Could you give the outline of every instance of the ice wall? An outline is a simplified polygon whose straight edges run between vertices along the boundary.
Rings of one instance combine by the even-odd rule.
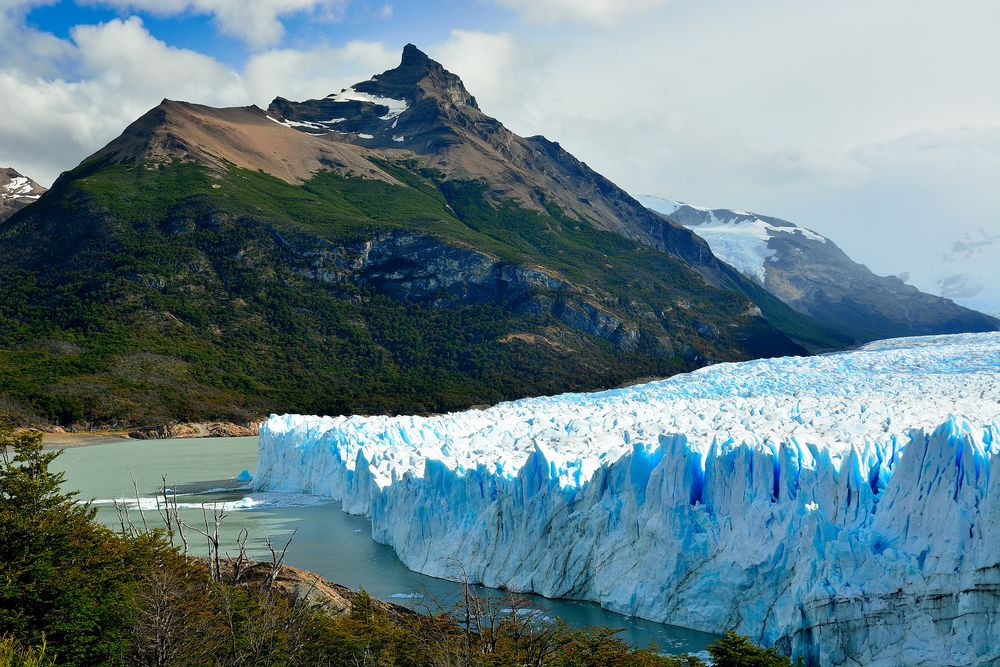
[[[1000,333],[885,340],[851,353],[719,365],[663,381],[607,392],[527,399],[483,410],[430,417],[274,417],[261,429],[260,460],[254,483],[258,489],[313,493],[341,499],[346,511],[371,515],[374,539],[393,546],[407,567],[435,576],[454,576],[456,558],[474,580],[556,596],[594,600],[615,611],[708,631],[736,630],[822,665],[976,665],[1000,659],[1000,474],[990,475],[1000,444]]]

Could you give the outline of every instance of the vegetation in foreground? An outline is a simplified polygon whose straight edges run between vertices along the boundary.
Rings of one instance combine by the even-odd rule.
[[[661,656],[655,646],[637,650],[619,638],[615,629],[601,627],[574,629],[560,622],[541,622],[536,615],[518,613],[516,595],[502,599],[479,596],[469,590],[456,608],[420,614],[336,587],[348,603],[341,606],[319,603],[311,588],[281,585],[284,568],[277,554],[271,563],[251,563],[241,553],[236,559],[223,559],[216,548],[208,560],[189,558],[175,542],[184,529],[168,511],[164,517],[168,530],[136,530],[124,520],[120,533],[97,524],[94,509],[61,490],[63,475],[48,468],[59,452],[43,451],[39,434],[0,432],[0,667],[67,665],[297,665],[586,666],[697,667],[704,664],[699,658]],[[717,667],[781,667],[791,664],[788,659],[730,634],[709,648]]]

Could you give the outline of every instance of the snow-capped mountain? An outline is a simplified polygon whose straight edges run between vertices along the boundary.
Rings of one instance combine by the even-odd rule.
[[[708,209],[648,195],[638,195],[637,199],[647,207],[666,216],[677,223],[693,228],[696,233],[708,242],[715,254],[764,287],[767,281],[768,260],[776,256],[784,236],[798,235],[802,239],[824,244],[829,243],[828,239],[810,230],[780,219],[748,212],[725,209]]]
[[[851,331],[861,340],[907,335],[975,330],[988,331],[1000,329],[1000,321],[952,302],[944,290],[925,293],[895,276],[877,276],[865,266],[854,261],[829,238],[785,220],[750,212],[725,209],[709,209],[649,195],[638,195],[639,201],[668,220],[691,229],[708,243],[713,253],[799,312],[811,315],[825,323]],[[956,291],[955,277],[941,279]],[[987,246],[966,247],[966,254]]]
[[[984,229],[968,234],[934,257],[901,277],[927,291],[950,299],[964,306],[1000,317],[1000,222],[992,232]]]
[[[807,659],[810,665],[986,665],[1000,661],[1000,474],[989,474],[1000,459],[1000,333],[881,340],[853,352],[716,365],[666,380],[606,392],[534,398],[434,417],[335,417],[273,416],[261,430],[256,489],[326,495],[342,501],[344,511],[371,516],[373,538],[393,547],[407,566],[433,576],[454,577],[456,561],[473,580],[551,596],[593,600],[619,612],[712,632],[734,630]]]
[[[45,188],[29,178],[24,176],[12,168],[0,168],[0,221],[4,220],[29,204],[35,201],[46,192]]]

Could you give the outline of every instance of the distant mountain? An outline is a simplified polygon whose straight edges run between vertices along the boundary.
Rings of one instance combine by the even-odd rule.
[[[900,277],[921,287],[927,291],[950,299],[963,306],[1000,317],[1000,223],[993,232],[981,229],[958,240],[926,262]]]
[[[715,254],[800,313],[807,314],[828,325],[850,333],[859,341],[899,336],[998,330],[1000,321],[956,304],[949,299],[924,293],[895,276],[877,276],[863,265],[853,261],[831,240],[808,229],[780,219],[748,212],[725,209],[707,209],[644,194],[637,199],[668,220],[689,228],[707,241]],[[956,278],[952,287],[957,290],[961,281]],[[965,249],[968,254],[973,251],[984,245]]]
[[[12,168],[0,168],[0,223],[29,204],[35,202],[47,189],[30,179],[24,176]]]
[[[442,411],[523,396],[612,386],[642,377],[667,375],[711,362],[804,352],[847,344],[842,334],[796,312],[724,263],[692,232],[649,211],[619,188],[543,137],[519,138],[480,110],[459,79],[409,45],[399,67],[322,100],[298,103],[277,99],[266,112],[256,107],[220,109],[166,100],[129,126],[120,137],[60,178],[38,202],[0,225],[0,399],[0,411],[22,420],[105,425],[248,418],[279,410],[321,413]]]

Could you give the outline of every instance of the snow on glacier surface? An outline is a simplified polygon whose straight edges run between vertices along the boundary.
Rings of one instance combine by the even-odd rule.
[[[733,629],[806,658],[809,664],[981,664],[1000,659],[1000,648],[990,639],[1000,633],[1000,475],[989,474],[1000,445],[1000,333],[889,339],[847,353],[720,364],[658,382],[602,392],[523,399],[480,410],[427,417],[339,417],[273,416],[260,431],[260,459],[254,480],[257,490],[313,493],[342,500],[344,510],[371,516],[373,538],[392,546],[408,567],[434,576],[454,576],[455,559],[474,580],[556,596],[594,600],[615,611],[713,632]]]
[[[508,478],[515,477],[535,448],[544,451],[562,486],[577,486],[590,480],[599,466],[615,461],[639,443],[654,447],[660,434],[685,434],[690,447],[703,455],[746,443],[773,452],[777,442],[789,440],[807,468],[820,450],[838,466],[854,448],[867,460],[877,456],[880,445],[901,439],[913,428],[933,428],[953,414],[988,422],[1000,419],[1000,339],[994,334],[901,339],[872,343],[855,352],[811,357],[798,357],[719,364],[665,380],[609,391],[534,398],[504,403],[491,408],[434,416],[314,417],[290,415],[272,417],[264,427],[269,437],[296,436],[282,444],[304,451],[314,448],[334,448],[350,470],[362,455],[380,489],[409,473],[422,477],[428,460],[460,472],[482,465]]]

